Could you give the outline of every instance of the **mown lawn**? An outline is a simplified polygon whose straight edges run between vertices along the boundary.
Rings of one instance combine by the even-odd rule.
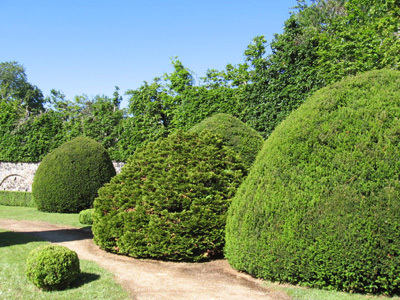
[[[0,205],[0,218],[3,219],[26,220],[31,221],[43,221],[55,224],[65,225],[82,228],[82,227],[87,227],[87,225],[80,224],[78,214],[56,213],[50,213],[38,211],[36,208],[26,207],[12,206],[8,206]]]

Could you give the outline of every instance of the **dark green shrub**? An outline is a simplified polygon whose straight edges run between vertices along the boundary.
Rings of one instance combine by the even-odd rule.
[[[97,193],[98,189],[112,178],[116,174],[112,162],[103,146],[89,138],[79,137],[62,145],[45,156],[38,168],[35,174],[32,189],[34,200],[39,210],[50,212],[77,213],[84,209],[92,207],[94,198],[97,197]]]
[[[231,265],[238,269],[269,280],[299,284],[315,287],[347,291],[390,294],[399,292],[400,282],[400,179],[400,72],[384,70],[371,72],[355,77],[351,77],[317,92],[283,122],[271,135],[260,152],[249,175],[239,189],[230,207],[227,220],[225,253]]]
[[[35,204],[33,200],[32,194],[31,192],[11,191],[0,191],[0,205],[13,206],[35,207]]]
[[[147,257],[171,260],[189,260],[198,261],[219,255],[224,245],[224,230],[227,209],[236,190],[246,172],[245,168],[239,156],[232,150],[224,145],[220,138],[207,131],[198,134],[179,131],[166,138],[158,140],[138,149],[116,177],[99,190],[99,196],[94,203],[95,212],[92,229],[95,242],[102,248],[110,251],[135,257]]]
[[[59,290],[65,288],[76,279],[80,273],[80,269],[79,258],[75,252],[63,246],[57,245],[45,245],[32,250],[29,254],[26,263],[26,273],[29,280],[38,287],[44,290]]]
[[[221,136],[225,144],[230,147],[241,156],[244,162],[249,169],[256,157],[257,153],[261,150],[264,140],[260,134],[249,126],[231,115],[223,113],[218,113],[204,120],[189,130],[193,132],[200,132],[206,129]]]
[[[93,223],[93,216],[94,210],[92,207],[91,209],[87,209],[83,210],[79,213],[79,222],[83,224],[92,225]]]

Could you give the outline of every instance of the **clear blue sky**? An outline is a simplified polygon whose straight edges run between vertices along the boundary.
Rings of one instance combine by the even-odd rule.
[[[288,19],[290,10],[298,2],[294,0],[207,0],[198,1],[186,0],[108,0],[0,0],[0,62],[16,61],[25,67],[29,82],[39,87],[47,97],[51,89],[61,90],[70,100],[76,95],[86,94],[91,97],[98,94],[111,96],[117,84],[123,94],[127,89],[137,89],[145,81],[151,82],[153,78],[172,71],[170,58],[176,56],[182,61],[183,65],[191,70],[199,77],[204,76],[207,69],[224,69],[227,63],[237,64],[244,61],[243,53],[253,37],[263,34],[270,43],[275,33],[281,33],[284,21]],[[124,97],[124,107],[128,97]]]

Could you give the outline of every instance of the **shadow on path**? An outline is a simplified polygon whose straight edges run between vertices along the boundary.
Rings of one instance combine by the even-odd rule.
[[[40,238],[51,242],[58,243],[74,241],[83,240],[88,240],[93,238],[93,235],[90,229],[86,228],[80,229],[62,229],[43,231],[33,231],[21,232],[21,233],[33,235]]]

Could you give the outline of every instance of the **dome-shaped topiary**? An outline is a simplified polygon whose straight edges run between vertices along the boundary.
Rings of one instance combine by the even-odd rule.
[[[400,290],[400,178],[400,72],[383,70],[370,72],[356,77],[352,77],[318,91],[276,128],[257,157],[249,175],[239,189],[230,207],[227,220],[225,253],[231,265],[238,269],[269,280],[296,283],[316,287],[341,290],[391,294]]]
[[[80,273],[80,266],[79,259],[76,253],[66,247],[58,245],[46,245],[33,249],[29,254],[26,263],[26,274],[29,280],[38,287],[44,290],[60,290],[65,288],[76,279]]]
[[[32,189],[33,196],[36,204],[39,210],[49,212],[54,212],[77,213],[84,209],[92,207],[93,201],[97,195],[98,189],[110,180],[116,173],[108,154],[102,145],[89,138],[79,137],[65,143],[45,156],[38,168],[35,174]]]
[[[116,177],[99,190],[99,195],[94,204],[93,227],[94,241],[104,249],[129,256],[155,258],[170,260],[190,260],[197,261],[219,255],[224,245],[224,231],[227,209],[236,190],[246,172],[245,168],[239,156],[232,150],[224,145],[221,139],[208,131],[198,134],[179,131],[166,138],[156,141],[138,149]]]
[[[78,217],[79,221],[81,224],[92,225],[93,223],[93,218],[94,208],[89,208],[91,209],[86,209],[79,212],[79,216]]]
[[[238,119],[229,114],[223,113],[218,113],[204,120],[190,129],[191,132],[200,132],[206,129],[221,136],[225,144],[230,147],[241,156],[244,162],[249,169],[255,159],[257,154],[261,149],[264,141],[261,135],[255,130]]]

